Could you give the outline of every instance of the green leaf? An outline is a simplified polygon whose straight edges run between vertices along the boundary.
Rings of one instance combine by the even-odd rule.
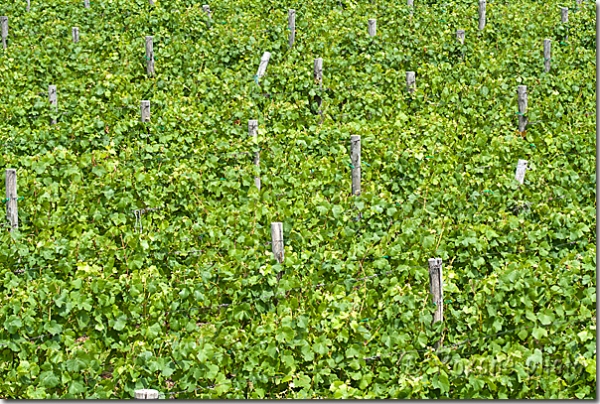
[[[62,332],[63,327],[54,320],[52,320],[48,323],[45,323],[44,328],[46,331],[53,335],[56,335]]]
[[[428,250],[429,249],[434,246],[435,242],[435,237],[431,235],[429,236],[424,237],[422,245],[423,245],[423,248]]]
[[[125,327],[127,324],[127,317],[123,315],[120,315],[116,320],[113,326],[114,329],[118,331],[122,331]]]
[[[551,324],[554,320],[555,319],[554,314],[547,309],[544,309],[542,312],[538,313],[538,318],[540,321],[542,325],[547,325]]]
[[[22,326],[22,322],[20,318],[14,315],[11,315],[6,319],[4,323],[4,327],[7,331],[8,333],[13,334],[17,332]]]
[[[68,387],[68,391],[70,394],[77,395],[81,394],[86,392],[86,386],[81,382],[77,380],[71,380],[69,383]],[[81,397],[84,398],[86,397]]]
[[[533,354],[529,356],[526,360],[526,365],[528,366],[537,365],[541,365],[543,360],[542,353],[540,349],[536,348]]]
[[[548,335],[546,329],[541,327],[537,327],[533,329],[532,334],[534,337],[535,338],[539,340],[540,339]]]
[[[44,387],[51,388],[56,387],[60,382],[60,381],[57,375],[52,371],[45,371],[40,374],[40,375],[38,379],[40,385]]]

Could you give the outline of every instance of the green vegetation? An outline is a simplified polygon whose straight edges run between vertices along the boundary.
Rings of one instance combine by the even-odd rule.
[[[300,1],[214,0],[211,20],[193,0],[157,0],[154,8],[143,0],[92,0],[89,10],[78,0],[33,1],[28,13],[24,1],[3,1],[0,13],[9,17],[9,49],[0,52],[0,167],[17,169],[20,228],[0,233],[0,395],[9,398],[131,398],[135,389],[156,388],[167,398],[596,398],[595,89],[595,6],[593,2],[488,1],[486,29],[477,31],[477,0],[416,1],[413,15],[403,1]],[[427,259],[442,257],[444,281],[444,322],[433,325]],[[350,134],[362,135],[362,195],[350,196]],[[270,222],[283,221],[286,261],[278,265],[270,251]],[[517,87],[528,85],[530,124],[523,135],[517,131]],[[146,77],[145,35],[154,35],[156,77]],[[296,8],[296,44],[288,49],[287,8]],[[272,53],[266,74],[257,86],[254,76],[264,50]],[[262,190],[254,188],[253,152],[260,149]],[[552,38],[552,71],[544,73],[543,39]],[[312,79],[313,59],[323,57],[323,89]],[[530,162],[523,186],[514,179],[518,158]],[[151,100],[151,123],[140,123],[140,100]],[[405,71],[416,71],[416,94],[406,93]],[[57,85],[58,110],[49,108],[47,86]],[[258,142],[248,136],[248,119],[259,120]],[[377,18],[377,36],[367,36],[367,19]],[[570,7],[568,24],[561,24],[559,5]],[[466,29],[465,45],[456,42],[456,29]],[[72,26],[80,27],[80,42],[71,42]],[[141,234],[134,210],[152,209],[141,214]],[[323,123],[318,113],[317,96],[322,99]],[[442,337],[444,346],[436,351],[433,345]]]

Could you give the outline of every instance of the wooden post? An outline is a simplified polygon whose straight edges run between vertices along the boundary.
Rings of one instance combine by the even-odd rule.
[[[374,37],[376,34],[376,20],[374,19],[369,19],[368,22],[368,32],[370,37]]]
[[[48,91],[50,104],[54,109],[54,113],[58,112],[57,111],[57,89],[55,85],[49,85]],[[56,118],[57,117],[51,117],[51,124],[53,125],[57,123]]]
[[[521,133],[525,131],[527,124],[527,119],[525,115],[527,111],[527,105],[528,101],[527,96],[527,86],[523,85],[519,85],[517,90],[518,94],[518,106],[519,110],[518,114],[519,118],[519,130]]]
[[[443,321],[443,287],[442,264],[441,258],[431,258],[428,260],[429,266],[430,291],[433,296],[433,302],[436,306],[433,318],[433,323]],[[441,346],[442,342],[438,341],[435,345],[436,349],[437,349]]]
[[[143,389],[139,390],[135,390],[135,399],[158,399],[159,397],[159,393],[157,390],[151,389]]]
[[[256,82],[258,85],[259,80],[266,72],[267,67],[271,56],[270,52],[264,52],[263,57],[262,55],[261,59],[255,79],[256,77]]]
[[[318,58],[314,59],[314,79],[319,82],[320,87],[322,87],[322,83],[323,63],[323,59],[321,58]]]
[[[84,7],[86,8],[90,8],[90,1],[88,0],[84,0]]]
[[[318,82],[320,91],[323,87],[322,84],[323,58],[316,58],[314,61],[314,68],[313,73],[314,79]],[[321,94],[314,97],[317,102],[319,110],[318,112],[321,117],[320,124],[322,124],[323,120],[323,112],[321,108],[322,102]]]
[[[528,161],[526,160],[519,159],[518,162],[516,171],[515,175],[515,179],[521,184],[523,184],[525,175],[527,168]]]
[[[296,11],[293,9],[289,9],[288,12],[288,18],[289,40],[289,45],[290,49],[293,45],[295,40],[295,25]]]
[[[1,16],[0,19],[1,33],[3,48],[7,49],[8,29],[8,17],[6,16]]]
[[[155,5],[154,0],[149,0],[149,4],[150,6],[154,6]]]
[[[249,136],[253,138],[255,144],[257,144],[258,120],[248,120],[248,126]],[[260,164],[260,152],[256,150],[254,160],[254,164],[259,170]],[[261,180],[259,175],[254,178],[256,188],[260,191],[261,187]]]
[[[280,264],[284,262],[284,249],[283,230],[283,226],[282,222],[272,222],[271,225],[272,250],[275,258]]]
[[[27,7],[26,11],[29,12],[30,10],[30,0],[27,0]]]
[[[153,40],[153,36],[146,36],[145,39],[145,49],[146,53],[145,58],[147,62],[147,74],[152,77],[154,74],[154,63]]]
[[[351,135],[351,170],[352,186],[351,190],[353,195],[360,195],[361,191],[361,136],[357,135]]]
[[[478,8],[479,16],[479,27],[478,25],[479,30],[483,30],[485,26],[486,22],[486,0],[480,0],[479,3],[479,10]]]
[[[561,22],[563,23],[567,23],[568,21],[568,8],[566,7],[561,7]]]
[[[407,0],[407,6],[412,7],[414,6],[414,1],[412,0]]]
[[[407,71],[406,74],[407,91],[411,94],[415,92],[416,88],[416,81],[415,72],[413,71]]]
[[[210,19],[212,13],[210,9],[210,6],[205,4],[206,5],[202,5],[202,7],[203,11],[209,16]]]
[[[465,30],[457,30],[456,33],[457,40],[463,45],[464,44],[465,36]]]
[[[550,71],[551,65],[551,40],[549,39],[545,39],[543,45],[544,63],[545,69],[546,74]]]
[[[72,34],[73,42],[75,43],[79,42],[79,28],[77,27],[73,27],[72,30]]]
[[[150,120],[150,101],[148,100],[142,100],[141,103],[141,122],[149,122]]]
[[[18,218],[17,195],[17,182],[16,169],[6,169],[6,177],[5,181],[6,189],[6,212],[7,218],[10,224],[10,232],[18,228]]]

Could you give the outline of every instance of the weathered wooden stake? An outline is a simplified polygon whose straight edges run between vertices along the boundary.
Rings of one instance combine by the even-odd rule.
[[[135,390],[135,399],[158,399],[159,397],[159,393],[157,390],[151,389],[143,389],[139,390]]]
[[[551,67],[551,39],[545,39],[543,45],[544,63],[545,69],[546,74],[550,71]]]
[[[283,226],[282,222],[272,222],[271,225],[272,250],[275,258],[280,264],[284,262],[284,249],[283,230]]]
[[[457,30],[456,33],[457,40],[462,44],[460,45],[464,44],[465,36],[465,30]]]
[[[405,73],[407,74],[406,75],[407,91],[412,94],[416,91],[416,79],[415,72],[413,71],[409,71]]]
[[[8,17],[6,16],[1,16],[0,19],[1,32],[3,48],[7,49],[8,29]]]
[[[150,120],[150,101],[148,100],[142,100],[141,103],[141,122],[149,122]]]
[[[436,307],[433,318],[433,323],[443,321],[443,287],[442,264],[441,258],[431,258],[428,260],[429,266],[430,291],[433,296],[433,302]],[[436,350],[440,347],[442,343],[441,339],[435,344]]]
[[[296,14],[296,10],[292,9],[288,9],[288,18],[289,40],[289,45],[290,49],[293,45],[295,40],[295,34],[296,30],[295,25]]]
[[[27,0],[27,6],[26,11],[29,12],[30,10],[30,0]]]
[[[49,97],[49,101],[51,106],[54,110],[53,113],[57,113],[57,89],[55,85],[49,85],[48,91]],[[54,124],[53,125],[57,123],[56,117],[51,117],[51,124]]]
[[[249,136],[253,138],[255,144],[257,144],[258,120],[248,120],[248,126]],[[260,164],[260,152],[256,150],[254,158],[254,164],[259,170]],[[256,188],[259,190],[261,189],[261,180],[259,175],[254,178]]]
[[[568,21],[568,8],[566,7],[561,7],[561,22],[563,23],[567,23]]]
[[[88,0],[84,0],[84,7],[86,8],[90,8],[90,1]]]
[[[527,169],[528,161],[526,160],[519,159],[518,162],[515,175],[515,179],[521,184],[523,184],[525,175]]]
[[[147,62],[147,73],[150,77],[154,75],[154,63],[153,40],[153,36],[146,36],[145,39],[145,49],[146,53],[145,58]]]
[[[75,43],[79,42],[79,28],[77,27],[73,27],[72,30],[72,34],[73,42]]]
[[[210,17],[211,17],[212,11],[211,13],[210,6],[205,4],[206,5],[202,5],[202,8],[205,13]]]
[[[322,90],[322,83],[323,63],[323,59],[321,58],[316,58],[314,61],[314,72],[313,70],[314,79],[318,82],[320,90]],[[319,109],[319,113],[321,116],[321,124],[323,120],[323,113],[321,109],[322,101],[322,99],[320,96],[316,97]]]
[[[524,132],[526,128],[527,124],[527,119],[525,115],[527,111],[528,98],[527,97],[527,86],[523,85],[519,85],[517,90],[518,94],[518,106],[519,112],[518,114],[519,118],[518,122],[520,132]]]
[[[16,169],[6,169],[6,177],[5,181],[6,189],[6,212],[7,218],[10,224],[10,232],[18,228],[18,218],[17,195],[17,182]]]
[[[407,6],[412,7],[414,6],[414,1],[412,0],[407,0]]]
[[[260,79],[266,72],[267,67],[271,56],[270,52],[264,52],[263,57],[262,55],[261,60],[255,78],[255,80],[258,85]]]
[[[479,3],[479,10],[478,8],[479,16],[479,27],[478,25],[479,30],[483,30],[485,26],[486,22],[486,0],[480,0]]]
[[[320,86],[322,86],[323,63],[323,58],[317,58],[315,59],[314,60],[314,79],[319,82]]]
[[[370,37],[374,37],[376,34],[376,19],[369,19],[368,22],[368,32]]]
[[[360,195],[361,191],[361,136],[357,135],[351,135],[351,161],[352,195]]]

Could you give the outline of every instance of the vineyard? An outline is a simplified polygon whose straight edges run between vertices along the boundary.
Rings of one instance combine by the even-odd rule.
[[[596,398],[596,211],[595,138],[596,7],[593,1],[423,0],[343,0],[299,1],[215,0],[208,5],[191,0],[4,0],[0,6],[2,42],[0,57],[0,165],[6,178],[6,216],[0,223],[0,399],[133,398],[140,389],[157,390],[160,399],[257,398],[512,398]]]

